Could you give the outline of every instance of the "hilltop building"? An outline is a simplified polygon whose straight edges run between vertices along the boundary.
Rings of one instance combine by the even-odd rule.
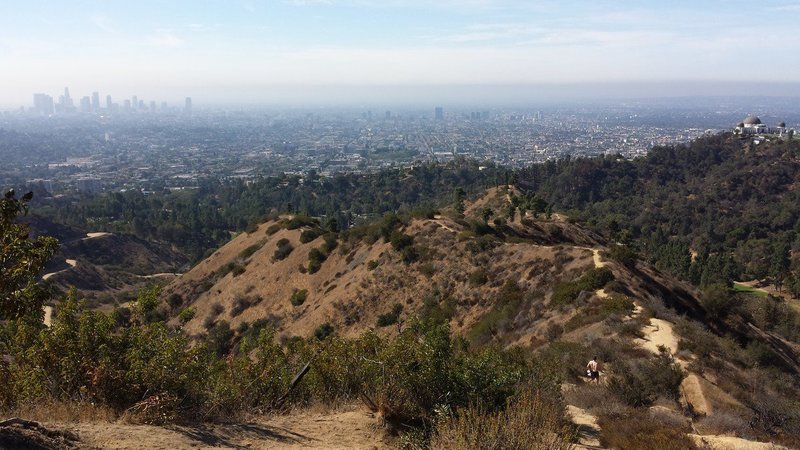
[[[785,122],[780,122],[774,127],[770,127],[762,122],[759,117],[752,115],[746,118],[736,126],[734,130],[735,134],[744,135],[778,134],[778,135],[783,136],[787,131]]]

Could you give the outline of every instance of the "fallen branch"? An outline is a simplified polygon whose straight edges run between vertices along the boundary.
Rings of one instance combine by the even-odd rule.
[[[34,421],[25,420],[18,417],[14,417],[6,420],[0,421],[0,426],[9,426],[19,424],[28,427],[37,427],[40,425]]]

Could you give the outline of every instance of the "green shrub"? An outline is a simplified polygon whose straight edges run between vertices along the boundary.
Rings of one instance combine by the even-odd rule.
[[[497,299],[489,312],[485,314],[475,326],[469,331],[468,336],[472,343],[480,345],[489,342],[495,335],[499,335],[508,331],[513,320],[519,312],[526,304],[524,293],[517,283],[511,280],[507,280],[497,295]]]
[[[478,269],[469,274],[469,283],[470,287],[478,287],[483,285],[488,282],[488,277],[484,269]]]
[[[333,325],[328,322],[326,322],[315,329],[314,335],[318,340],[323,341],[334,333],[334,329]]]
[[[168,304],[173,310],[177,308],[182,305],[184,300],[183,299],[181,295],[177,293],[173,293],[168,297],[167,302]]]
[[[592,268],[577,280],[566,282],[560,282],[554,287],[551,299],[551,303],[556,306],[567,305],[573,303],[582,291],[592,292],[601,288],[614,279],[613,273],[607,268],[603,267],[601,268]]]
[[[308,266],[308,272],[312,274],[317,272],[321,267],[322,263],[326,260],[326,256],[319,248],[314,248],[309,251],[308,257],[309,261]]]
[[[239,257],[243,259],[247,259],[260,249],[262,248],[266,241],[261,241],[257,243],[249,246],[243,250],[239,253]]]
[[[419,272],[429,278],[430,278],[435,274],[436,270],[436,268],[433,263],[427,262],[428,263],[423,263],[419,264],[418,269]]]
[[[285,227],[285,225],[281,223],[277,223],[271,225],[267,228],[266,233],[267,236],[271,236],[273,235]]]
[[[676,365],[668,350],[663,349],[659,356],[640,362],[629,362],[622,360],[615,362],[619,367],[615,368],[614,374],[610,377],[608,387],[622,402],[634,407],[647,406],[653,403],[657,398],[662,397],[670,399],[677,399],[679,394],[679,387],[686,374]]]
[[[186,324],[187,323],[193,319],[196,313],[196,311],[194,307],[188,307],[184,309],[179,313],[179,320],[182,324]]]
[[[207,340],[211,349],[220,357],[228,353],[229,352],[234,334],[230,327],[229,323],[227,321],[221,320],[210,329],[207,336]]]
[[[436,295],[432,295],[425,298],[419,314],[419,318],[422,323],[428,325],[446,324],[456,313],[457,303],[455,299],[451,297],[446,297],[441,303]]]
[[[294,248],[288,239],[283,238],[276,242],[276,249],[273,255],[273,261],[279,261],[284,259],[290,255]]]
[[[392,308],[390,312],[382,314],[378,317],[377,324],[378,327],[384,327],[392,325],[398,322],[401,313],[403,309],[403,304],[395,303]]]
[[[370,271],[375,269],[376,268],[380,265],[379,261],[375,260],[371,260],[367,263],[367,267]]]
[[[327,255],[329,255],[338,245],[338,233],[327,233],[323,235],[323,239],[324,243],[321,247],[321,251]]]
[[[412,245],[414,241],[413,237],[403,233],[398,230],[396,230],[391,233],[390,242],[393,248],[398,251],[402,251],[403,249]]]
[[[232,303],[231,309],[230,311],[231,317],[235,317],[242,313],[243,311],[251,306],[253,302],[250,298],[241,295],[237,295],[234,299]]]
[[[231,272],[232,273],[234,277],[240,275],[246,271],[246,269],[243,265],[236,263],[234,263],[232,267]]]
[[[303,227],[319,227],[318,221],[306,215],[295,215],[285,223],[288,230],[292,230],[297,229]]]
[[[312,241],[323,234],[322,230],[318,228],[309,229],[305,230],[301,234],[299,239],[301,243],[307,243]]]
[[[290,298],[290,303],[294,306],[299,306],[303,304],[307,298],[308,292],[306,289],[299,290],[295,290]]]
[[[638,254],[631,246],[625,245],[612,245],[609,250],[608,255],[611,259],[619,263],[628,268],[635,268],[636,262],[638,259]]]

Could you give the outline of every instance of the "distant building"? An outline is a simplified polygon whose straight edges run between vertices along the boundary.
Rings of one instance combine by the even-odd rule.
[[[99,92],[93,92],[91,97],[92,103],[92,109],[95,113],[99,112],[100,108],[100,97]]]
[[[444,120],[443,108],[441,107],[436,107],[435,110],[435,120]]]
[[[42,93],[38,93],[33,96],[34,105],[34,109],[38,114],[45,115],[52,115],[54,112],[54,104],[53,97]]]
[[[86,96],[85,96],[81,98],[80,103],[80,111],[83,113],[89,113],[91,110],[91,102],[90,97]]]
[[[762,123],[761,119],[756,116],[752,115],[747,117],[741,122],[737,125],[735,129],[735,133],[741,135],[752,135],[765,134],[770,133],[770,129],[767,125]]]
[[[190,97],[186,97],[185,100],[185,106],[184,110],[185,114],[190,115],[192,114],[192,98]]]

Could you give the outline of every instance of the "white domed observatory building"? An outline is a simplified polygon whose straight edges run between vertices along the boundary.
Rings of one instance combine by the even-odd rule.
[[[755,136],[771,134],[775,134],[781,137],[786,136],[794,131],[786,128],[785,122],[780,122],[774,127],[770,127],[763,123],[760,118],[754,115],[751,115],[747,117],[734,128],[734,133],[743,136]]]
[[[737,125],[735,129],[736,134],[745,135],[750,135],[765,134],[770,132],[769,127],[765,124],[763,124],[760,118],[754,115],[750,115]]]

